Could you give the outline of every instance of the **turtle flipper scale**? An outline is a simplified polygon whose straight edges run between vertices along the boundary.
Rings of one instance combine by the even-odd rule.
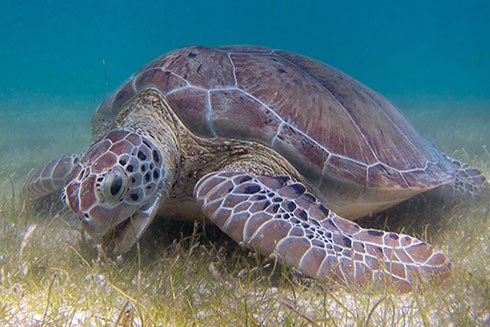
[[[439,283],[450,275],[450,263],[444,254],[435,250],[429,245],[410,236],[376,230],[367,230],[352,222],[340,217],[325,207],[308,191],[304,185],[284,176],[277,177],[257,176],[241,172],[221,171],[206,175],[195,185],[194,194],[203,212],[208,218],[237,242],[266,256],[273,255],[310,277],[326,282],[332,279],[351,285],[363,286],[373,283],[383,287],[388,280],[399,292],[409,292],[421,278],[425,281],[428,277]]]
[[[39,168],[31,170],[27,177],[22,189],[22,196],[30,201],[39,199],[61,190],[65,185],[65,183],[72,170],[79,164],[79,157],[73,154],[71,155],[66,155],[48,162],[47,164]]]

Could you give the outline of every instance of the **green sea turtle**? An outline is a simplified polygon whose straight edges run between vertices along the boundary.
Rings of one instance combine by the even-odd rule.
[[[190,46],[171,51],[145,65],[106,98],[99,106],[92,119],[93,144],[82,154],[62,157],[33,172],[28,177],[23,191],[26,198],[37,199],[61,190],[64,201],[78,217],[86,232],[98,242],[111,240],[116,254],[126,252],[139,239],[156,215],[185,219],[198,219],[203,215],[237,242],[266,256],[272,256],[310,277],[325,281],[333,278],[352,285],[383,284],[388,279],[399,291],[410,291],[418,280],[429,278],[441,281],[450,274],[450,264],[446,256],[422,241],[406,235],[362,228],[351,220],[391,207],[415,195],[445,184],[461,193],[477,193],[489,184],[479,171],[445,157],[413,128],[403,114],[382,96],[345,74],[320,62],[294,53],[253,46],[200,47]]]

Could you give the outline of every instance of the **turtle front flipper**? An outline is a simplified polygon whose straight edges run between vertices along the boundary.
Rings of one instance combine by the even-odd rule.
[[[65,186],[65,183],[72,170],[79,164],[79,157],[73,154],[71,155],[66,155],[51,161],[42,167],[31,170],[27,177],[22,189],[22,196],[29,201],[37,200],[59,191]]]
[[[278,177],[256,176],[241,172],[222,171],[206,175],[195,186],[194,193],[197,201],[208,218],[237,242],[266,256],[274,256],[308,276],[324,282],[334,279],[349,285],[365,286],[372,283],[382,287],[389,281],[399,292],[407,292],[413,289],[418,281],[430,279],[440,282],[450,275],[450,264],[446,256],[420,240],[405,235],[365,229],[354,223],[338,216],[320,203],[304,186],[288,177]]]

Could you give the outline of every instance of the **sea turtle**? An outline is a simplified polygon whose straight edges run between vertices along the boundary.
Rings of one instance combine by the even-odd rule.
[[[237,242],[266,256],[272,256],[310,277],[325,281],[333,278],[352,285],[383,284],[388,280],[401,292],[410,291],[420,278],[441,281],[450,274],[450,263],[444,254],[416,238],[391,232],[362,228],[351,220],[391,207],[419,193],[447,184],[461,193],[476,193],[489,184],[480,172],[444,156],[412,127],[405,116],[385,98],[347,75],[323,63],[294,53],[255,46],[235,46],[213,47],[191,46],[171,51],[145,65],[108,96],[99,106],[92,119],[93,144],[81,155],[70,155],[54,160],[29,175],[23,190],[25,196],[31,199],[40,198],[63,189],[62,198],[77,216],[86,232],[97,242],[112,240],[115,254],[126,252],[142,235],[156,215],[186,219],[199,219],[203,215]]]

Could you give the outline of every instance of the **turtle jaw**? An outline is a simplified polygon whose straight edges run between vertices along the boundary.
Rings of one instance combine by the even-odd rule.
[[[105,239],[112,237],[116,237],[129,221],[132,215],[133,215],[138,211],[138,207],[128,206],[124,204],[110,208],[104,207],[103,205],[97,204],[91,207],[89,211],[83,211],[76,207],[77,201],[70,200],[71,196],[66,196],[66,201],[71,210],[75,212],[79,219],[84,230],[95,242],[100,243],[104,242]]]
[[[66,203],[69,207],[78,217],[84,230],[95,242],[103,245],[106,250],[112,255],[119,255],[130,250],[131,248],[143,234],[152,221],[162,202],[166,200],[168,196],[168,192],[161,189],[157,191],[151,196],[140,199],[136,204],[135,201],[120,201],[116,203],[112,201],[106,202],[100,200],[106,198],[98,196],[97,187],[91,183],[90,177],[87,181],[84,180],[80,183],[74,180],[66,186],[64,192],[64,198]]]
[[[151,201],[141,208],[135,213],[117,225],[113,230],[111,237],[107,238],[107,241],[114,244],[109,247],[114,255],[120,255],[130,250],[133,246],[141,237],[153,220],[160,205],[167,197],[157,196]]]
[[[83,217],[79,216],[79,218],[81,221],[82,226],[85,232],[98,244],[103,242],[105,236],[109,234],[111,230],[110,225],[106,225],[102,223],[98,222],[94,220],[89,220]]]
[[[136,208],[132,207],[116,211],[114,216],[107,216],[81,217],[82,225],[85,231],[93,238],[95,242],[101,244],[113,255],[120,255],[130,250],[131,248],[141,237],[153,220],[160,205],[167,197],[159,193],[155,197],[151,199],[141,207]],[[110,219],[109,222],[105,219]]]
[[[97,244],[101,244],[110,249],[110,253],[111,252],[118,255],[129,250],[130,246],[125,247],[126,251],[119,251],[121,241],[119,241],[122,235],[126,234],[128,228],[131,224],[131,217],[127,217],[115,225],[109,225],[99,224],[94,220],[90,221],[84,220],[82,221],[82,225],[84,229]]]
[[[96,243],[101,244],[108,249],[112,254],[117,255],[121,254],[130,250],[130,249],[142,235],[152,220],[153,216],[147,216],[142,208],[136,208],[132,207],[119,209],[120,208],[112,208],[109,210],[100,206],[92,209],[104,214],[91,215],[78,211],[77,214],[84,230]]]
[[[97,187],[89,181],[82,181],[80,185],[77,181],[72,182],[65,187],[64,198],[66,203],[69,207],[78,217],[85,232],[97,243],[109,243],[113,242],[117,246],[119,237],[128,233],[128,228],[132,226],[131,221],[145,205],[146,202],[134,204],[123,201],[116,203],[105,203],[100,201],[97,191]],[[90,189],[85,185],[89,183]],[[137,233],[138,237],[143,233]],[[128,250],[131,247],[124,247]]]

